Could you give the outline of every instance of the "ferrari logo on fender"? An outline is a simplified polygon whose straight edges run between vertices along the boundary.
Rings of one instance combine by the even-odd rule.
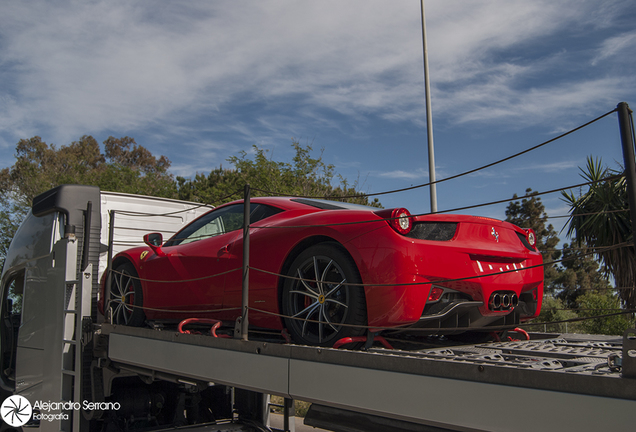
[[[140,260],[144,260],[145,258],[149,253],[148,251],[143,251],[140,256]]]
[[[497,243],[499,240],[499,235],[495,229],[496,228],[492,227],[491,234],[495,239]]]

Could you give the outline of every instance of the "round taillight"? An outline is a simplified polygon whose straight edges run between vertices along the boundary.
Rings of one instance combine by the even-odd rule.
[[[405,235],[409,233],[412,227],[411,214],[407,209],[403,208],[397,208],[392,211],[391,216],[390,224],[399,234]]]
[[[533,230],[531,229],[526,229],[526,233],[528,242],[532,247],[535,247],[536,245],[536,236]]]

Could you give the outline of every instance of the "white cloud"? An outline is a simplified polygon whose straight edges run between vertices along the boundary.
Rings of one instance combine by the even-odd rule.
[[[601,62],[622,53],[627,52],[629,56],[633,58],[636,53],[636,31],[632,31],[605,40],[600,48],[596,57],[592,60],[591,64],[595,66]]]
[[[536,172],[554,173],[569,169],[578,169],[581,161],[574,161],[563,161],[547,163],[524,165],[515,168],[515,170],[528,170]]]
[[[151,4],[134,6],[127,2],[47,3],[24,5],[13,3],[1,21],[5,43],[3,74],[11,76],[16,82],[20,98],[32,105],[31,115],[62,129],[136,128],[152,119],[164,118],[174,111],[185,109],[217,109],[225,103],[243,99],[266,99],[302,93],[319,105],[342,108],[343,112],[351,112],[341,100],[351,98],[358,101],[354,105],[376,109],[385,102],[376,85],[362,84],[361,76],[368,76],[377,81],[375,75],[398,69],[404,64],[406,52],[393,49],[393,42],[404,38],[405,8],[389,6],[382,2],[373,2],[361,11],[358,4],[275,1],[244,4],[234,2],[198,3],[184,11],[173,8],[166,17]],[[173,17],[174,23],[165,25]]]
[[[438,26],[433,22],[430,39],[435,42],[430,50],[433,88],[433,113],[443,117],[451,114],[453,123],[475,122],[488,124],[509,122],[512,128],[542,123],[555,125],[573,116],[598,114],[600,109],[611,108],[626,94],[636,90],[633,80],[614,72],[601,71],[597,74],[589,73],[586,62],[580,60],[596,55],[596,45],[568,47],[562,44],[562,34],[569,30],[607,26],[628,6],[626,2],[616,1],[601,4],[597,1],[567,2],[535,1],[531,2],[481,1],[462,4],[463,10],[448,8]],[[631,34],[607,41],[600,51],[610,55],[627,52],[632,43]],[[532,53],[540,43],[546,46],[537,55]],[[438,3],[432,3],[440,8],[445,7]]]
[[[70,140],[83,134],[110,129],[122,131],[159,126],[179,134],[178,124],[204,114],[209,120],[205,127],[234,131],[257,141],[256,126],[278,135],[291,118],[266,113],[268,107],[275,111],[278,105],[325,127],[340,128],[324,111],[359,119],[372,115],[391,121],[423,122],[422,60],[419,2],[388,2],[379,0],[302,2],[285,0],[253,2],[78,2],[5,2],[0,20],[0,81],[11,85],[11,93],[0,85],[0,98],[9,102],[0,109],[0,127],[16,136],[27,136],[37,123]],[[613,76],[573,78],[569,83],[536,83],[529,90],[527,82],[543,69],[558,66],[559,55],[531,60],[518,56],[500,58],[499,53],[584,23],[609,25],[621,2],[613,2],[598,9],[599,1],[580,0],[517,2],[498,0],[456,2],[426,1],[435,116],[451,116],[461,122],[520,122],[528,124],[550,120],[565,107],[614,102],[620,90],[634,85]],[[607,39],[593,61],[617,55],[633,46],[633,33]],[[232,110],[247,103],[260,103],[266,106],[248,120]]]
[[[385,172],[375,174],[380,177],[392,179],[413,180],[420,180],[428,178],[428,171],[421,168],[417,168],[417,169],[409,171],[403,170],[396,170]]]
[[[451,82],[472,77],[477,73],[491,72],[491,68],[498,69],[498,64],[492,57],[493,51],[505,49],[538,36],[549,34],[561,25],[576,18],[573,11],[566,2],[536,1],[528,2],[491,1],[473,1],[449,6],[449,2],[439,2],[429,3],[433,6],[430,21],[426,19],[429,40],[430,61],[439,75],[434,78],[439,82]]]
[[[633,92],[636,88],[629,78],[608,77],[581,81],[553,84],[522,90],[500,82],[477,83],[460,89],[456,91],[442,92],[444,103],[440,104],[443,110],[455,107],[455,122],[496,122],[502,125],[507,122],[513,128],[542,123],[555,125],[561,123],[573,114],[576,108],[579,115],[599,114],[604,110],[611,110],[626,92]]]

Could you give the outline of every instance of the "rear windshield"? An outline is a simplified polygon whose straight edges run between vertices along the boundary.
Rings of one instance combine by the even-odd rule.
[[[291,201],[303,204],[317,208],[327,210],[337,210],[341,209],[358,210],[377,210],[377,208],[362,205],[343,202],[326,200],[316,199],[296,198],[291,200]]]

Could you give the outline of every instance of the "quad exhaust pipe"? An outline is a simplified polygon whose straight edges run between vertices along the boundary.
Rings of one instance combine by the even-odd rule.
[[[495,311],[502,311],[511,310],[517,307],[519,303],[519,300],[517,294],[513,292],[494,292],[491,296],[488,304],[490,310]]]

